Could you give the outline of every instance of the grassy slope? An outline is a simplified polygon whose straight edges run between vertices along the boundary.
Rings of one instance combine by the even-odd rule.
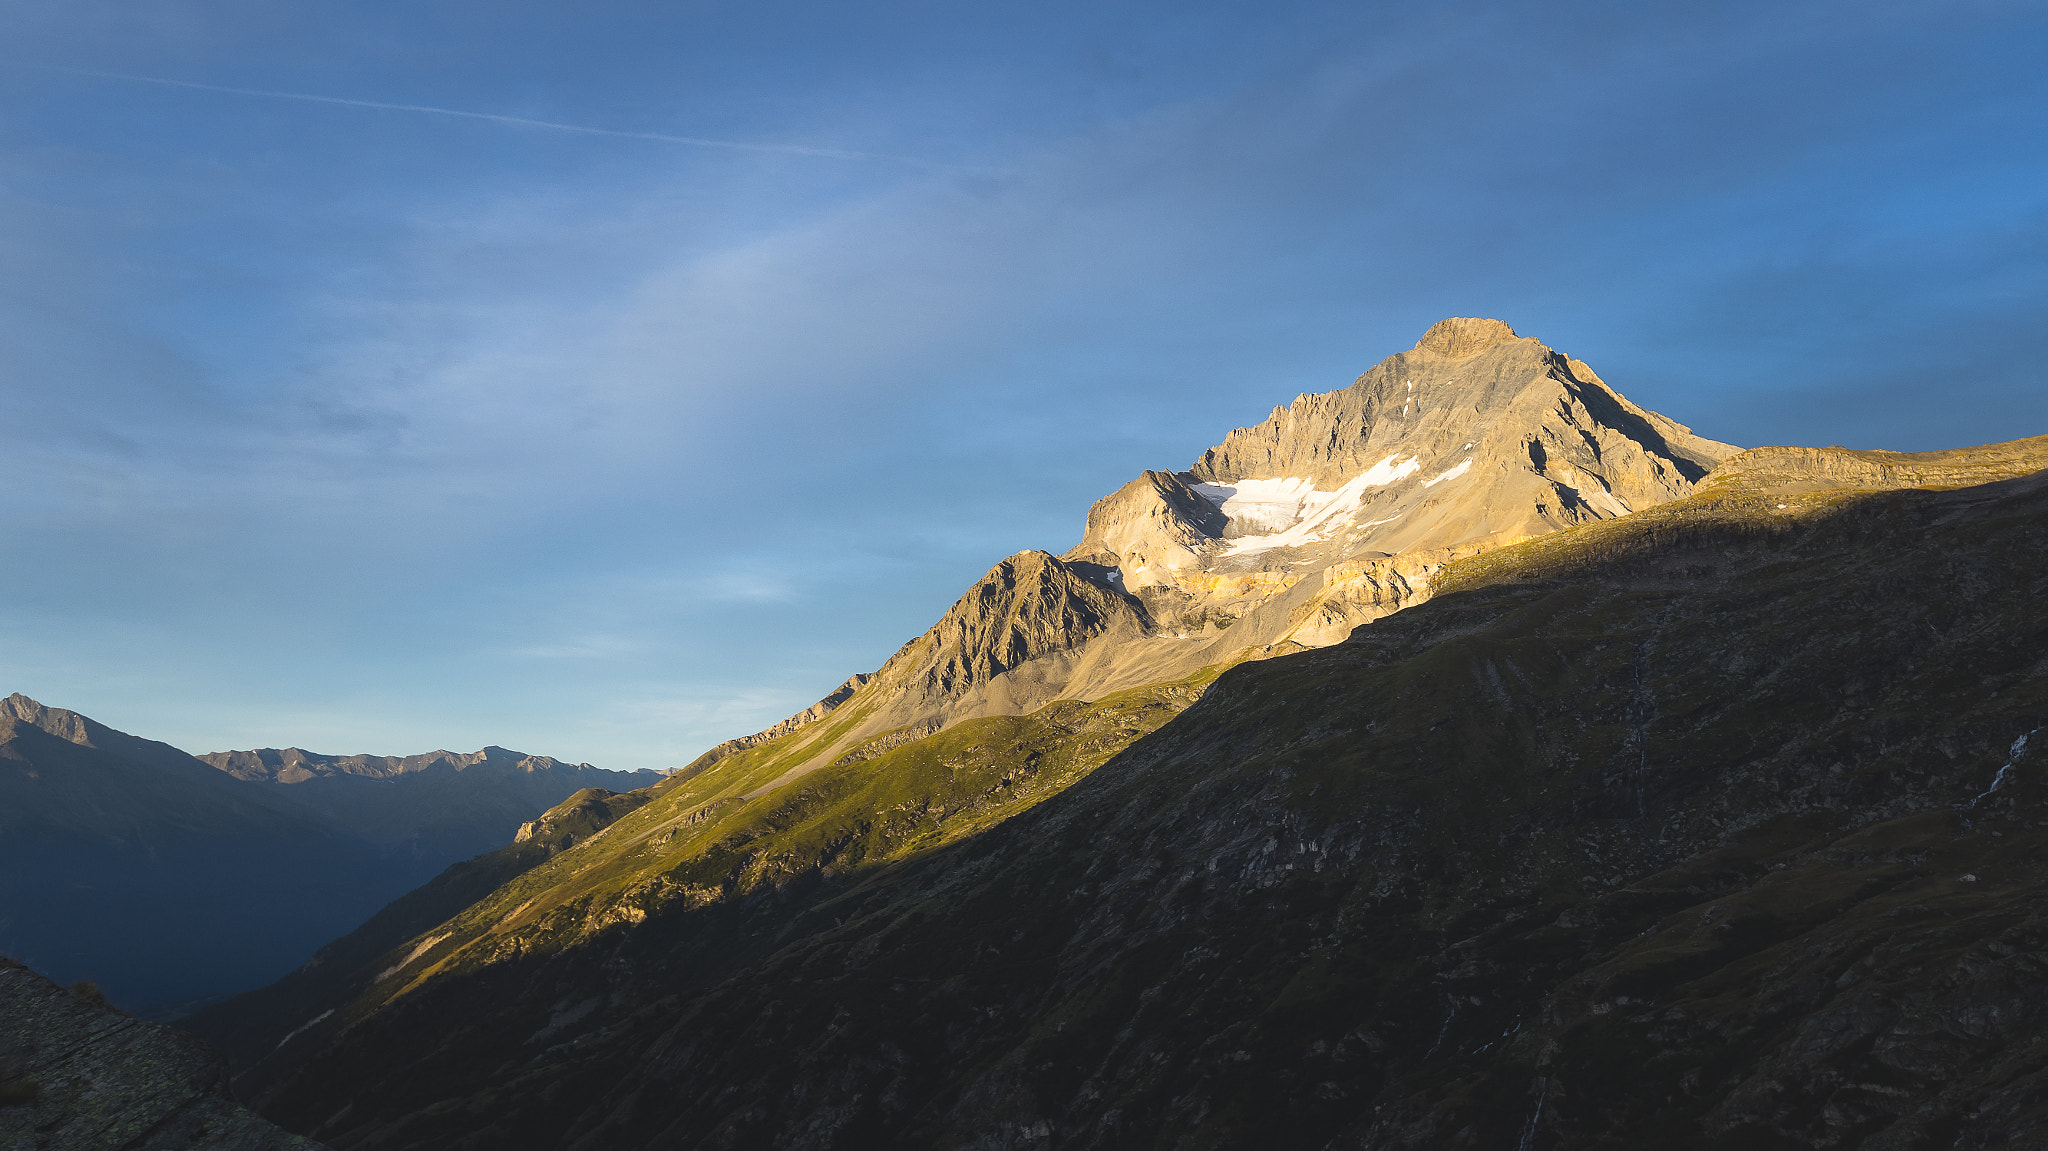
[[[971,836],[1061,791],[1193,702],[1216,673],[1209,670],[1184,681],[1122,692],[1091,703],[1060,701],[1027,716],[980,718],[864,759],[845,758],[779,788],[763,788],[866,717],[858,699],[828,720],[727,758],[701,774],[610,799],[610,809],[571,816],[587,792],[571,798],[542,821],[549,834],[458,865],[320,953],[302,972],[186,1020],[190,1029],[226,1048],[245,1069],[244,1090],[261,1090],[329,1036],[435,978],[586,943],[591,936],[665,912],[700,908],[829,879],[843,886],[880,867]],[[333,1013],[275,1055],[282,1037],[331,1009]]]
[[[2048,500],[2035,480],[1958,493],[1826,494],[1783,500],[1738,487],[1470,560],[1438,581],[1439,599],[1376,624],[1351,643],[1232,670],[1196,708],[1077,784],[978,836],[933,832],[918,806],[821,773],[780,794],[776,817],[722,817],[686,840],[734,884],[715,903],[692,902],[716,872],[676,872],[680,891],[635,891],[621,872],[557,873],[519,898],[563,893],[348,1036],[265,1099],[269,1113],[345,1147],[949,1146],[984,1137],[1077,1146],[1505,1146],[1697,1146],[2000,1145],[2039,1129],[2048,1054],[2030,1041],[2048,958],[2040,911],[2048,800],[2035,759],[1975,807],[2015,736],[2048,722]],[[650,912],[637,926],[591,931],[591,912],[625,905]],[[970,746],[909,760],[935,784]],[[1014,761],[997,755],[979,778],[990,789]]]

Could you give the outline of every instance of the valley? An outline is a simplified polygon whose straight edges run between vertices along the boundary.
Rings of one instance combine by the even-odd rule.
[[[183,1014],[202,1002],[264,984],[302,963],[311,952],[447,867],[505,842],[519,824],[588,786],[632,787],[649,778],[490,749],[465,757],[439,752],[406,760],[359,757],[325,773],[259,771],[265,757],[292,763],[336,760],[298,751],[221,753],[200,759],[17,694],[0,701],[0,950],[63,982],[91,979],[121,1006],[163,1019]]]

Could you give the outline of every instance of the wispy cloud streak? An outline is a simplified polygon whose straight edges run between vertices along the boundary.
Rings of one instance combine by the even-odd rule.
[[[642,140],[715,149],[851,160],[878,160],[936,168],[932,162],[898,155],[793,144],[745,142],[662,133],[613,129],[427,105],[378,101],[313,94],[228,86],[142,75],[48,65],[15,64],[31,70],[255,98],[275,99],[364,109],[408,112],[579,134]]]

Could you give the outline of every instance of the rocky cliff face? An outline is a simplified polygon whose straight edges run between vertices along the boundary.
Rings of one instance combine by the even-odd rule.
[[[229,1089],[226,1060],[188,1035],[123,1015],[102,1003],[90,986],[67,990],[6,959],[0,957],[0,1145],[18,1151],[111,1151],[130,1148],[160,1151],[321,1151],[321,1144],[288,1133],[239,1106]]]
[[[1949,488],[1980,485],[2030,475],[2041,467],[2046,436],[1998,444],[1921,453],[1779,446],[1755,448],[1730,457],[1714,470],[1709,486],[1764,488],[1783,494],[1798,495],[1838,489]]]
[[[1593,519],[1609,518],[1678,498],[1734,447],[1696,437],[1686,427],[1630,403],[1587,368],[1494,320],[1450,319],[1435,325],[1411,351],[1391,357],[1340,392],[1301,396],[1257,426],[1238,429],[1172,481],[1129,486],[1100,504],[1076,553],[1117,565],[1129,586],[1175,588],[1196,603],[1257,573],[1311,571],[1357,556],[1507,542]],[[1191,499],[1223,512],[1221,524],[1186,513]]]
[[[872,677],[761,734],[719,746],[690,769],[805,726],[811,764],[823,764],[890,733],[925,734],[969,718],[1028,712],[1060,698],[1091,699],[1142,685],[1179,680],[1206,668],[1342,641],[1353,628],[1428,597],[1430,575],[1454,558],[1575,524],[1616,517],[1682,497],[1716,462],[1737,451],[1628,402],[1586,367],[1493,319],[1448,319],[1431,328],[1413,350],[1391,357],[1339,392],[1301,396],[1259,425],[1234,431],[1184,472],[1147,471],[1091,508],[1081,543],[1060,558],[1028,552],[1002,562],[965,594],[933,629],[909,644]]]
[[[1115,633],[1134,638],[1146,631],[1144,612],[1101,571],[1090,572],[1036,550],[1005,559],[948,610],[938,623],[886,663],[876,678],[933,702],[943,702],[980,687],[1036,659],[1079,647],[1101,635]]]

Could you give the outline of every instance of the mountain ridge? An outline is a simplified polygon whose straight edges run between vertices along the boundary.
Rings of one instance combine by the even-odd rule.
[[[215,754],[218,765],[17,693],[0,700],[0,948],[68,981],[91,978],[127,1007],[174,1015],[191,1002],[251,988],[290,970],[315,949],[453,863],[503,846],[519,827],[573,793],[601,783],[625,790],[652,778],[489,748],[469,756],[324,757],[302,752]]]
[[[1431,327],[1412,350],[1389,357],[1341,390],[1299,397],[1260,425],[1235,430],[1182,473],[1149,470],[1091,506],[1080,542],[1061,556],[1027,551],[1002,561],[872,675],[853,677],[820,703],[760,733],[721,744],[684,770],[701,771],[732,752],[802,730],[813,751],[785,779],[891,733],[927,733],[973,717],[1025,714],[1061,698],[1085,699],[1193,675],[1202,669],[1341,641],[1354,627],[1426,598],[1430,573],[1473,552],[1679,498],[1717,461],[1739,451],[1629,402],[1585,366],[1496,320],[1451,318]],[[1044,616],[1022,631],[1003,632],[1001,659],[984,649],[1012,612]],[[1019,597],[1019,574],[1038,583]]]
[[[325,1151],[319,1143],[287,1133],[238,1105],[230,1088],[225,1059],[191,1037],[159,1025],[128,1018],[98,1000],[90,986],[67,990],[0,956],[0,1144],[29,1151],[89,1151],[146,1146],[153,1151]]]
[[[433,770],[440,766],[457,772],[480,765],[503,766],[528,773],[558,769],[593,769],[589,763],[572,764],[546,756],[529,755],[490,744],[474,753],[454,753],[444,749],[407,756],[383,756],[371,754],[331,755],[311,752],[295,747],[280,749],[270,748],[204,753],[193,757],[234,777],[249,782],[296,784],[316,778],[343,775],[382,780]]]
[[[1092,509],[1083,549],[1010,556],[874,674],[766,737],[632,794],[566,804],[475,873],[445,875],[412,913],[352,937],[331,965],[194,1018],[245,1061],[242,1083],[269,1116],[349,1149],[503,1146],[791,1148],[1060,1146],[1629,1147],[2008,1145],[2038,1130],[2026,1100],[2048,1091],[2048,1059],[2027,1044],[2048,937],[2027,914],[2048,839],[2048,800],[2025,750],[2048,723],[2048,589],[2036,559],[2048,532],[2048,437],[1932,454],[1707,445],[1714,469],[1673,449],[1683,425],[1599,420],[1625,402],[1582,365],[1490,321],[1435,328],[1352,401],[1308,404],[1309,441],[1351,426],[1361,445],[1309,452],[1337,477],[1148,472]],[[1453,371],[1503,400],[1483,431],[1460,409]],[[1426,523],[1398,553],[1371,547],[1394,507]],[[422,921],[494,879],[500,883],[435,924]],[[542,844],[544,826],[589,829]]]
[[[835,852],[901,798],[832,805],[829,774],[806,775],[747,800],[794,734],[647,793],[648,801],[444,925],[390,948],[390,988],[251,1083],[266,1113],[345,1147],[536,1146],[905,1147],[1322,1144],[1376,1149],[1505,1145],[1538,1131],[1545,1146],[1812,1146],[1878,1134],[1988,1148],[2028,1138],[2025,1098],[2048,1074],[2019,1023],[1923,1059],[1885,1053],[1963,1027],[1980,1000],[2017,1021],[2034,1018],[2023,974],[2048,945],[2023,914],[2048,826],[2048,799],[2016,740],[2048,722],[2039,550],[2048,528],[2048,481],[2037,475],[1936,492],[1810,485],[1808,477],[1739,469],[1678,502],[1446,561],[1431,598],[1334,644],[1238,665],[1068,783],[990,822],[963,809],[967,832],[862,866]],[[992,717],[964,722],[842,771],[878,787],[920,761],[993,793],[1034,760],[983,734]],[[1907,967],[1933,962],[1955,991],[1901,999]],[[2048,466],[2044,437],[1993,447],[2008,459]],[[1841,1043],[1799,1026],[1800,1012],[1847,1030]],[[1932,582],[1974,588],[1969,598],[1920,595]]]

